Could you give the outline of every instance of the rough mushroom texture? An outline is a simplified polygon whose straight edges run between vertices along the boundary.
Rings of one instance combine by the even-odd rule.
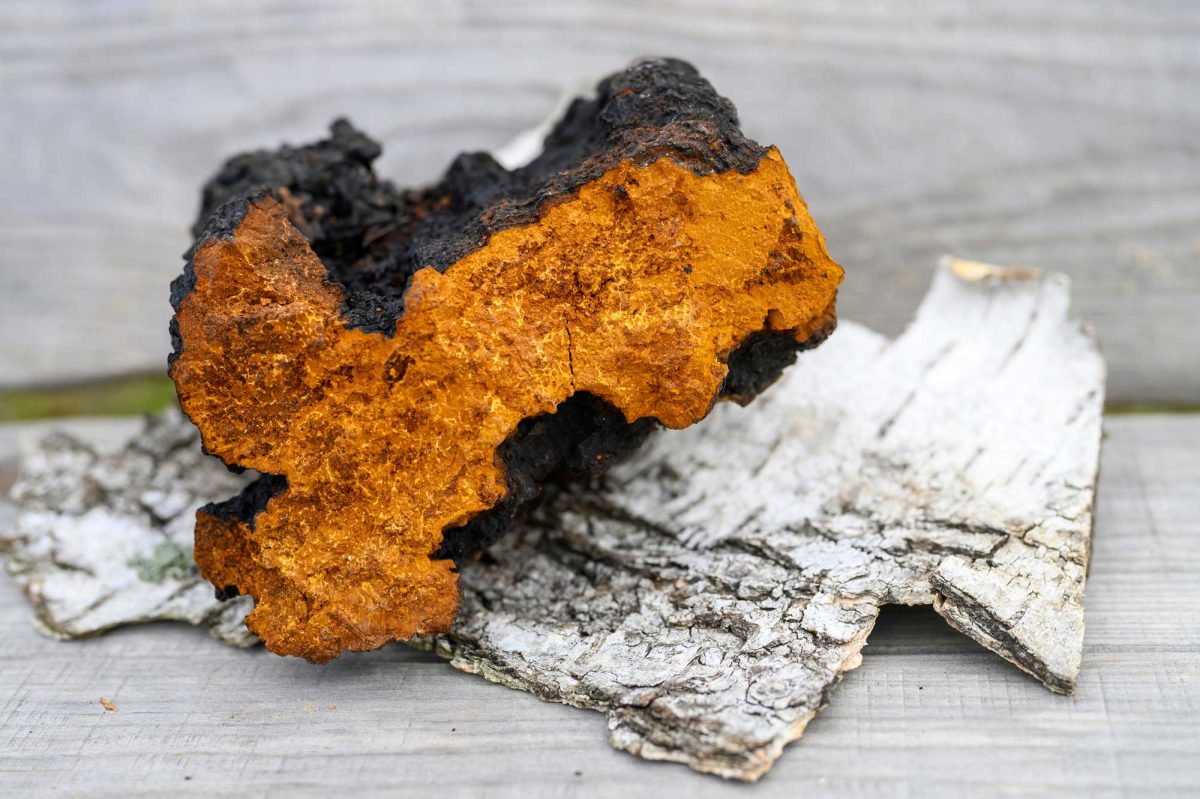
[[[274,651],[324,662],[342,652],[448,631],[458,606],[456,562],[499,535],[547,481],[596,473],[638,445],[657,424],[681,429],[704,417],[722,395],[745,401],[771,383],[801,348],[819,343],[832,330],[840,268],[832,262],[779,153],[743,138],[733,108],[685,63],[645,61],[600,83],[596,98],[575,102],[530,165],[509,172],[485,154],[460,156],[438,186],[402,193],[370,172],[378,147],[344,122],[335,123],[332,138],[316,145],[237,157],[206,187],[202,222],[185,272],[173,285],[175,352],[170,366],[184,411],[200,429],[205,449],[231,465],[265,475],[236,499],[201,510],[196,523],[196,562],[223,595],[251,594],[257,604],[246,623]]]
[[[851,322],[748,409],[720,407],[703,426],[661,434],[651,446],[611,473],[601,491],[560,493],[514,535],[463,567],[463,605],[449,636],[432,642],[455,666],[549,699],[606,712],[615,745],[644,757],[684,762],[700,770],[749,781],[762,775],[830,697],[843,672],[854,667],[883,603],[931,604],[955,627],[1062,693],[1074,687],[1082,648],[1083,606],[1101,435],[1104,366],[1090,333],[1068,319],[1066,278],[955,261],[943,268],[912,326],[894,342]],[[161,585],[114,562],[151,562],[161,542],[140,503],[178,517],[180,501],[162,502],[179,485],[189,504],[228,490],[231,478],[215,459],[200,458],[195,434],[179,416],[168,416],[102,464],[51,437],[24,464],[15,532],[0,529],[14,569],[47,627],[64,636],[85,635],[119,622],[181,617],[209,625],[226,641],[230,623],[214,624],[212,593],[186,588],[165,604]],[[241,597],[226,604],[234,620],[248,608]],[[149,482],[150,492],[120,487],[129,479]],[[177,431],[165,449],[159,424]]]

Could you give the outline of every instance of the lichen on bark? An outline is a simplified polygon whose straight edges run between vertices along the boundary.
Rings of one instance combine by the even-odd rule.
[[[210,584],[201,577],[191,554],[195,510],[222,495],[239,490],[253,475],[235,475],[201,452],[198,433],[176,410],[148,418],[138,435],[113,452],[104,452],[76,437],[57,432],[40,439],[22,461],[20,476],[10,495],[20,509],[11,528],[0,529],[0,548],[11,574],[27,595],[40,628],[54,637],[66,639],[94,635],[116,627],[150,621],[175,620],[204,626],[219,640],[243,647],[257,642],[242,622],[251,605],[247,599],[224,603],[215,598]]]

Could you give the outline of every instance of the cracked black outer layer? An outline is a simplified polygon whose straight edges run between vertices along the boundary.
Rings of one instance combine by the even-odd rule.
[[[402,190],[375,175],[371,166],[381,153],[380,146],[343,119],[333,122],[329,138],[310,145],[242,154],[229,160],[203,190],[202,206],[193,233],[199,240],[229,229],[218,214],[216,230],[207,225],[226,202],[245,199],[259,190],[284,188],[296,203],[291,217],[337,282],[346,289],[346,319],[351,326],[392,335],[411,275],[426,265],[442,271],[485,244],[493,232],[534,222],[546,205],[561,201],[626,158],[642,166],[666,155],[700,175],[736,169],[746,174],[754,170],[767,151],[741,134],[735,108],[689,65],[679,60],[645,60],[600,82],[595,99],[577,99],[546,139],[543,153],[527,166],[508,172],[486,152],[458,155],[438,184],[420,190]]]
[[[427,265],[442,271],[483,245],[497,231],[534,222],[546,208],[567,198],[626,158],[641,166],[667,156],[698,174],[753,171],[768,151],[741,134],[735,108],[686,62],[670,59],[643,60],[599,83],[594,99],[576,99],[545,141],[543,153],[526,166],[509,172],[485,152],[459,155],[438,183],[425,189],[402,190],[376,176],[371,166],[381,153],[381,147],[342,118],[332,123],[330,137],[310,145],[247,153],[230,159],[205,187],[192,248],[182,275],[172,283],[171,303],[176,310],[195,285],[190,255],[205,239],[228,236],[246,212],[248,199],[269,190],[286,203],[292,223],[305,235],[333,281],[344,287],[344,316],[350,326],[392,336],[411,276]],[[546,481],[572,481],[597,474],[642,443],[658,422],[646,418],[627,423],[622,414],[599,398],[580,394],[562,404],[556,413],[526,420],[500,449],[508,491],[502,502],[461,527],[448,530],[437,556],[461,560],[507,531],[521,508],[539,496]],[[722,395],[744,403],[774,381],[801,349],[818,344],[828,330],[804,343],[784,334],[756,334],[730,355]],[[278,477],[266,476],[217,510],[250,521],[281,488]],[[182,345],[172,321],[173,359]]]

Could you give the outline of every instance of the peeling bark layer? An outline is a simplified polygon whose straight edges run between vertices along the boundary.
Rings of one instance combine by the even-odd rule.
[[[952,625],[1061,693],[1074,688],[1082,647],[1083,607],[1100,443],[1105,368],[1090,332],[1067,318],[1068,288],[1064,277],[952,260],[944,265],[911,327],[894,342],[850,322],[747,409],[720,406],[702,426],[660,433],[594,490],[559,492],[519,529],[462,570],[462,607],[450,635],[427,641],[459,668],[551,700],[605,712],[614,745],[647,758],[676,761],[729,778],[757,780],[822,707],[845,671],[854,667],[883,603],[932,604]],[[109,546],[149,558],[155,541],[140,510],[107,524],[103,546],[79,518],[108,513],[114,495],[139,496],[125,481],[147,481],[161,491],[190,479],[216,497],[236,482],[215,460],[200,458],[185,421],[175,416],[160,423],[174,427],[179,442],[130,473],[87,457],[60,457],[53,438],[26,464],[19,535],[7,541],[15,568],[48,628],[68,637],[104,629],[93,614],[72,618],[98,594],[77,573],[110,574],[124,619],[207,618],[216,603],[206,591],[186,591],[187,610],[162,605],[157,593],[114,565]],[[157,447],[153,427],[117,458]],[[91,486],[110,472],[104,493]],[[245,612],[244,597],[228,613]]]
[[[731,105],[682,62],[650,60],[602,82],[595,99],[574,103],[531,164],[509,173],[485,155],[462,156],[439,185],[421,192],[398,192],[369,171],[378,148],[343,122],[317,146],[235,158],[207,188],[204,223],[186,271],[173,287],[175,352],[170,366],[184,411],[200,429],[206,450],[232,465],[269,474],[245,496],[198,513],[195,555],[202,572],[225,594],[252,594],[257,604],[247,623],[273,651],[325,662],[340,653],[448,631],[459,603],[454,562],[501,534],[547,480],[598,473],[641,442],[656,423],[679,429],[702,419],[722,395],[745,401],[773,381],[801,348],[814,346],[832,331],[840,268],[832,262],[779,153],[744,139]]]

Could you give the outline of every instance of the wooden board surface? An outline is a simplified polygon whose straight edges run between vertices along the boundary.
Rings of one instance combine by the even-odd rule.
[[[785,754],[773,772],[755,787],[729,784],[676,766],[650,763],[610,750],[601,716],[547,703],[455,671],[430,656],[398,646],[364,655],[345,656],[327,667],[221,646],[197,630],[169,624],[128,630],[80,643],[48,641],[33,630],[24,600],[7,578],[0,578],[0,796],[213,796],[430,795],[493,797],[564,796],[979,796],[1062,795],[1067,796],[1194,795],[1200,785],[1200,501],[1200,416],[1110,416],[1104,454],[1082,673],[1076,696],[1060,698],[949,628],[928,610],[888,608],[858,670],[848,676],[830,707]],[[0,426],[0,458],[11,461],[12,443],[26,426]],[[11,520],[11,508],[0,506],[0,524]],[[118,711],[105,711],[99,698],[111,699]]]
[[[640,54],[672,54],[691,59],[737,104],[750,135],[780,145],[836,258],[847,267],[842,314],[888,333],[897,332],[926,288],[935,257],[945,251],[994,262],[1055,268],[1072,274],[1078,314],[1096,323],[1110,366],[1110,401],[1117,403],[1195,403],[1200,397],[1200,348],[1193,346],[1195,313],[1200,304],[1200,110],[1200,6],[1183,2],[974,2],[966,0],[687,3],[596,0],[552,3],[284,2],[169,3],[140,0],[47,3],[42,0],[11,0],[0,7],[0,166],[6,185],[0,196],[0,387],[162,368],[168,347],[166,283],[177,273],[201,182],[225,156],[239,149],[316,138],[333,115],[346,114],[386,144],[380,171],[404,183],[430,181],[458,151],[493,148],[546,115],[561,90],[618,68]]]

